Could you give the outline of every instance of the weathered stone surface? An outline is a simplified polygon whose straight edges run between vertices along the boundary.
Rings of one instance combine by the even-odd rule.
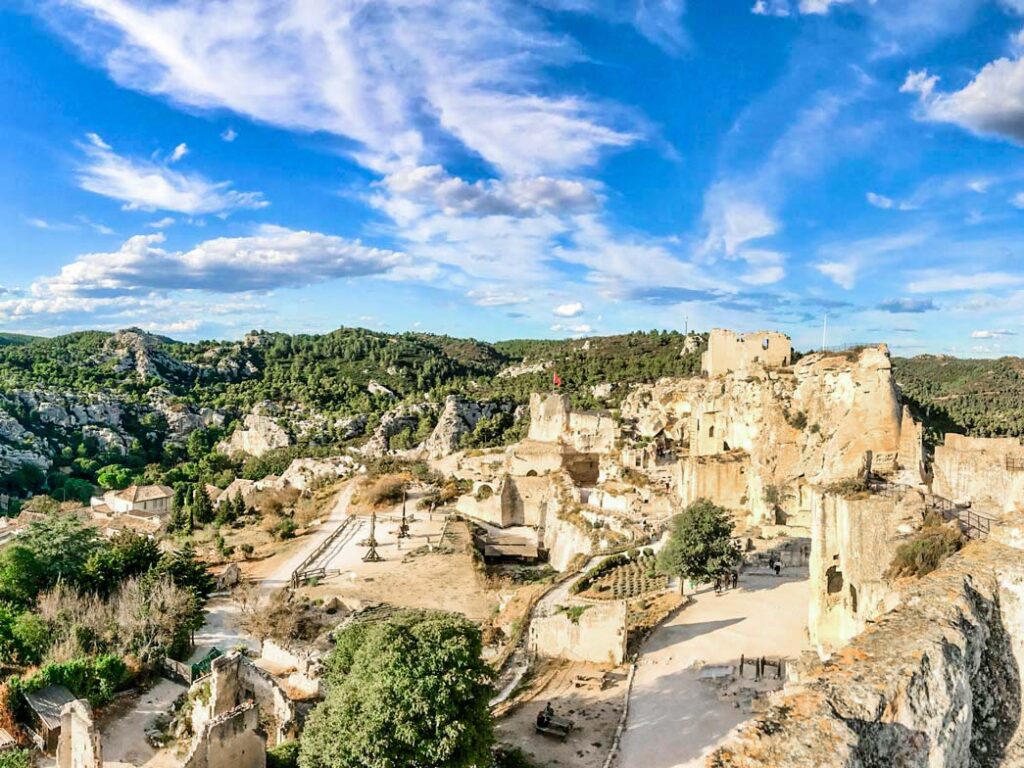
[[[436,407],[428,402],[409,405],[403,405],[388,411],[381,418],[380,423],[369,440],[362,448],[364,454],[371,457],[383,456],[388,452],[390,439],[407,428],[414,429],[418,426],[421,414],[434,414]]]
[[[1024,659],[1024,565],[1020,551],[990,542],[972,544],[934,573],[907,587],[899,607],[879,619],[839,654],[818,667],[706,762],[714,768],[880,768],[884,766],[920,766],[924,768],[991,768],[1021,764],[1021,664]]]
[[[450,455],[459,449],[460,439],[466,434],[472,431],[480,420],[485,418],[490,419],[509,407],[495,402],[480,403],[455,395],[449,395],[446,399],[434,430],[423,445],[431,459],[437,459]]]
[[[246,416],[241,427],[237,428],[228,439],[218,445],[218,450],[229,455],[239,453],[255,456],[260,456],[272,450],[289,446],[292,442],[291,438],[275,417],[278,409],[271,403],[262,403],[254,407],[251,413]]]
[[[933,489],[937,495],[956,501],[970,502],[973,508],[981,512],[994,515],[1024,509],[1024,447],[1017,438],[975,438],[954,434],[947,434],[943,444],[936,447],[933,465]]]
[[[774,523],[778,508],[795,517],[809,512],[799,489],[856,476],[877,456],[898,456],[903,415],[886,347],[869,347],[854,355],[810,354],[790,369],[775,371],[751,365],[744,373],[732,373],[712,379],[665,379],[654,385],[636,387],[624,400],[620,417],[640,437],[658,444],[660,452],[692,465],[695,457],[702,457],[706,469],[716,461],[726,462],[735,486],[721,489],[723,497],[742,502],[740,509],[757,521]],[[687,477],[700,479],[698,467],[680,468],[678,489],[682,502],[689,503],[705,492],[706,482],[686,482]],[[741,472],[734,466],[736,450],[747,456],[748,468]],[[766,502],[766,489],[777,488],[783,504]],[[552,424],[558,418],[557,411],[547,418]]]

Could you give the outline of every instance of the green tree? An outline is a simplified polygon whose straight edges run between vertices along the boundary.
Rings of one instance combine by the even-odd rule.
[[[706,583],[724,574],[737,565],[742,556],[730,540],[734,526],[726,510],[705,499],[698,499],[672,520],[669,539],[658,556],[658,568],[664,573],[674,575],[700,583]]]
[[[327,666],[328,697],[312,712],[302,735],[299,764],[303,768],[467,768],[490,765],[493,740],[493,724],[488,704],[492,691],[493,672],[481,659],[482,642],[479,628],[461,617],[408,612],[379,623],[358,625],[342,631]]]
[[[54,514],[45,518],[32,521],[19,540],[20,544],[33,552],[39,566],[44,586],[50,586],[61,578],[74,582],[78,581],[88,558],[100,545],[97,528],[73,514]]]
[[[205,489],[202,485],[197,485],[193,491],[192,504],[192,512],[195,525],[205,525],[213,521],[215,515],[212,503]]]
[[[43,570],[33,550],[20,543],[14,543],[0,550],[0,600],[24,606],[30,605],[42,588]]]

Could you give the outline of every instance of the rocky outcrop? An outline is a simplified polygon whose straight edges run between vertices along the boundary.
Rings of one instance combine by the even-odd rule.
[[[852,355],[815,354],[806,356],[790,369],[770,370],[751,363],[743,373],[731,373],[712,379],[665,379],[654,385],[637,387],[625,398],[621,410],[622,421],[635,440],[653,442],[660,454],[691,465],[699,459],[705,469],[719,460],[730,464],[729,471],[716,473],[724,479],[730,472],[737,486],[724,489],[724,497],[743,501],[739,511],[747,512],[755,522],[774,522],[778,509],[796,515],[809,511],[800,504],[802,486],[820,485],[855,476],[869,466],[878,471],[897,472],[903,413],[885,346],[865,348]],[[703,493],[699,484],[685,483],[677,487],[683,503],[689,503]],[[701,468],[690,466],[677,473],[679,478],[696,477]],[[784,504],[769,500],[772,496],[785,498]],[[745,466],[735,467],[738,457]]]
[[[614,448],[619,426],[608,413],[573,411],[568,396],[560,394],[545,394],[533,393],[530,400],[530,427],[527,439],[547,443],[558,443],[569,446],[581,453],[610,453]]]
[[[257,405],[243,420],[243,425],[237,428],[227,440],[221,442],[217,447],[220,452],[230,455],[238,453],[254,456],[260,456],[272,450],[289,446],[292,442],[291,438],[275,417],[279,411],[273,404],[265,402]]]
[[[842,647],[866,628],[869,622],[895,605],[899,598],[885,574],[899,546],[913,536],[921,527],[925,509],[925,498],[919,491],[911,490],[898,497],[861,493],[850,496],[823,493],[815,488],[810,493],[809,503],[812,510],[810,574],[810,595],[808,629],[811,642],[823,657]]]
[[[390,449],[390,439],[407,428],[414,430],[418,427],[421,416],[434,414],[436,406],[429,403],[419,403],[410,405],[403,405],[388,411],[382,416],[379,424],[371,437],[362,448],[364,454],[371,457],[379,457],[385,455]]]
[[[1021,665],[1024,660],[1024,564],[1020,551],[992,542],[972,544],[935,572],[907,588],[899,607],[876,621],[838,655],[806,673],[801,681],[706,761],[712,768],[879,768],[889,766],[932,768],[987,768],[1021,765],[1024,755],[1021,721]]]
[[[455,395],[449,395],[446,399],[434,430],[423,445],[431,459],[438,459],[450,455],[458,450],[462,437],[473,430],[481,419],[491,419],[496,415],[509,410],[511,406],[493,402],[480,403]]]
[[[164,381],[196,378],[197,372],[195,368],[172,357],[161,349],[161,345],[171,340],[145,333],[135,327],[117,332],[107,339],[102,350],[102,356],[113,360],[115,371],[119,373],[133,371],[144,379],[155,379]]]
[[[349,477],[363,468],[349,454],[321,459],[314,459],[310,458],[294,459],[277,481],[280,487],[291,487],[301,491],[314,489],[342,478]]]

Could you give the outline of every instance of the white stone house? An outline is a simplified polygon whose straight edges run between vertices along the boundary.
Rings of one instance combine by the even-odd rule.
[[[132,514],[147,517],[165,517],[171,513],[174,494],[173,488],[162,485],[133,485],[121,490],[109,491],[101,497],[92,497],[90,504],[94,511],[112,516],[126,514]]]

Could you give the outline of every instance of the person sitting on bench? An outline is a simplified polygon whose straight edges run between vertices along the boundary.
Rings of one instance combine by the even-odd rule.
[[[545,728],[548,726],[554,716],[554,711],[550,702],[548,702],[545,707],[537,716],[537,723],[538,727]]]

